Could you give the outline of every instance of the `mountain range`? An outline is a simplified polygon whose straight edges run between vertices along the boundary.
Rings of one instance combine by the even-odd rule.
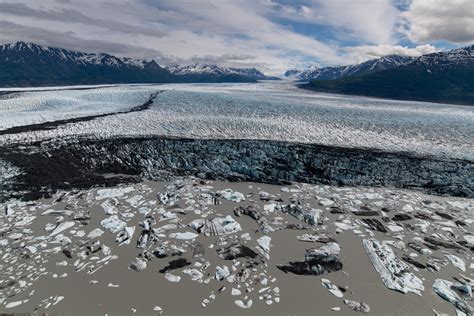
[[[155,60],[118,57],[105,53],[88,53],[43,46],[32,43],[18,42],[0,46],[0,87],[41,86],[89,84],[138,83],[231,82],[256,82],[260,80],[275,80],[280,78],[267,76],[255,68],[232,68],[203,64],[160,66]],[[424,55],[417,58],[393,55],[386,56],[354,65],[339,66],[298,70],[294,69],[286,71],[285,76],[296,80],[310,82],[299,86],[304,88],[324,92],[380,97],[407,100],[417,100],[465,104],[474,105],[474,45],[467,47]]]
[[[313,79],[309,83],[301,86],[309,89],[324,92],[348,94],[379,97],[406,100],[416,100],[474,105],[474,45],[444,52],[440,52],[423,55],[401,65],[380,71],[365,73],[358,76],[347,76],[332,80]]]
[[[278,80],[281,78],[267,76],[255,68],[233,68],[221,67],[216,65],[202,64],[194,64],[190,65],[171,65],[164,68],[172,74],[179,77],[183,82],[211,82],[222,81],[231,82],[236,81],[240,82],[260,80]]]
[[[416,58],[396,55],[390,55],[374,59],[358,64],[340,66],[317,68],[319,67],[311,67],[303,70],[295,69],[288,70],[284,73],[285,77],[292,78],[300,81],[319,80],[332,80],[339,79],[344,77],[359,76],[366,74],[394,68],[408,63],[414,60]]]
[[[89,53],[73,51],[60,48],[46,47],[32,43],[20,42],[0,45],[0,86],[6,87],[93,84],[122,83],[160,83],[183,82],[253,82],[275,78],[266,76],[255,68],[227,68],[214,65],[196,65],[162,67],[152,59],[141,59],[118,57],[104,53]]]

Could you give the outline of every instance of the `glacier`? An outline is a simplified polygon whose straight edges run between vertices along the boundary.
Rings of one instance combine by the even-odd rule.
[[[253,84],[240,83],[216,84],[122,85],[83,90],[37,91],[10,92],[0,96],[0,131],[4,131],[13,126],[34,124],[76,117],[84,117],[101,113],[112,113],[130,109],[145,102],[152,92],[163,91],[148,110],[102,117],[86,122],[66,124],[53,129],[0,135],[0,145],[19,142],[31,142],[63,137],[72,137],[92,135],[99,138],[107,138],[121,136],[160,136],[203,139],[246,139],[273,140],[344,147],[376,149],[393,152],[407,152],[419,155],[472,160],[474,156],[474,108],[463,106],[417,102],[400,101],[316,93],[298,89],[292,82],[268,82]]]

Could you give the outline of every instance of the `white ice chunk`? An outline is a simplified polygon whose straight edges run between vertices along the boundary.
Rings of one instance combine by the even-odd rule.
[[[97,238],[103,235],[104,231],[103,230],[99,228],[96,228],[94,229],[90,232],[88,233],[87,237],[90,238]]]
[[[128,193],[133,192],[135,188],[131,187],[127,187],[123,188],[109,188],[101,189],[97,190],[96,199],[97,200],[102,200],[106,198],[112,198],[121,197]]]
[[[243,309],[249,309],[252,305],[253,301],[251,299],[246,302],[245,302],[241,300],[236,300],[234,301],[237,306]]]
[[[456,308],[460,310],[464,313],[468,315],[474,314],[474,309],[468,305],[468,303],[463,300],[452,288],[454,283],[446,280],[440,279],[436,279],[433,285],[433,291],[437,294],[442,298],[453,304]]]
[[[177,233],[173,233],[168,236],[171,238],[179,239],[184,240],[188,240],[196,238],[196,237],[200,235],[190,232],[185,232],[183,233],[179,232]]]
[[[122,230],[126,227],[126,222],[123,221],[119,219],[117,215],[113,215],[101,221],[101,225],[106,229],[115,234]]]
[[[75,224],[75,222],[73,221],[68,221],[60,223],[52,232],[51,232],[49,236],[54,236],[74,226]]]
[[[234,191],[231,189],[224,189],[226,190],[216,191],[217,195],[227,200],[232,201],[238,203],[244,200],[245,200],[245,196],[241,193],[236,191]]]
[[[229,268],[225,265],[221,267],[219,266],[216,267],[216,271],[215,276],[216,280],[221,281],[222,281],[227,278],[230,274]]]
[[[463,260],[457,256],[453,255],[449,253],[446,252],[444,253],[446,257],[454,266],[458,268],[462,271],[465,272],[466,270],[466,268],[464,260]]]
[[[211,219],[197,219],[192,221],[189,226],[195,230],[208,236],[217,236],[230,234],[238,232],[242,230],[240,224],[232,218],[233,217],[229,215],[224,218],[218,217]]]
[[[399,259],[388,245],[375,239],[363,239],[363,245],[375,269],[381,276],[383,282],[387,288],[404,293],[412,292],[421,296],[421,292],[424,288],[422,280],[417,277],[408,271],[408,265]]]
[[[257,249],[262,255],[268,259],[270,258],[269,255],[271,244],[271,237],[267,236],[263,236],[257,239],[257,245],[258,243]]]
[[[171,282],[175,283],[180,281],[182,277],[175,275],[172,274],[168,272],[165,274],[165,278],[170,282]]]

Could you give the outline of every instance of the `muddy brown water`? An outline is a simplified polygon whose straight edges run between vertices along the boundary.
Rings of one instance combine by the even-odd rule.
[[[265,269],[270,278],[277,278],[276,282],[267,284],[272,287],[279,286],[281,302],[267,306],[264,300],[260,301],[256,292],[261,286],[251,293],[245,293],[254,300],[251,309],[241,309],[233,302],[240,297],[230,295],[231,288],[236,286],[225,281],[219,282],[213,280],[208,284],[194,282],[186,275],[177,270],[171,272],[182,277],[179,283],[168,282],[158,271],[174,258],[153,259],[146,270],[138,273],[127,268],[141,250],[134,247],[141,230],[138,226],[130,245],[118,246],[115,241],[115,235],[107,232],[99,239],[112,248],[112,253],[118,255],[118,260],[113,260],[92,275],[74,271],[71,259],[67,259],[62,253],[52,255],[46,267],[47,272],[61,274],[65,272],[69,275],[64,278],[52,278],[50,274],[43,276],[27,290],[11,299],[16,300],[28,298],[29,302],[3,312],[26,313],[32,312],[42,299],[57,295],[65,296],[63,301],[40,312],[65,315],[131,315],[136,308],[135,315],[159,315],[153,309],[158,305],[164,310],[163,315],[358,315],[345,306],[343,299],[366,302],[370,307],[370,315],[433,315],[433,309],[441,313],[454,314],[453,306],[436,295],[431,288],[435,278],[449,279],[461,271],[449,264],[437,274],[424,270],[415,272],[423,281],[425,288],[422,297],[412,293],[404,294],[386,288],[379,275],[374,269],[362,245],[362,238],[349,230],[337,235],[334,231],[325,231],[341,245],[342,270],[320,276],[300,276],[280,271],[275,265],[303,259],[305,250],[322,244],[298,241],[296,236],[312,232],[288,229],[267,233],[271,238],[270,260],[267,261]],[[210,206],[215,215],[232,215],[241,225],[243,229],[238,236],[248,231],[252,238],[249,245],[255,245],[255,241],[260,235],[257,223],[248,216],[234,217],[233,210],[235,206],[253,204],[252,200],[261,207],[271,202],[258,201],[258,192],[262,190],[279,196],[286,204],[291,193],[281,192],[281,186],[252,183],[231,183],[215,181],[209,183],[213,191],[229,188],[247,195],[251,193],[256,195],[240,203],[223,200],[221,205]],[[215,250],[207,248],[211,243],[215,244],[218,238],[199,235],[195,240],[205,245],[205,258],[213,264],[206,272],[214,273],[216,265],[232,266],[232,261],[225,261],[217,257]],[[90,224],[80,228],[88,232],[100,225],[100,221],[107,217],[99,205],[89,207],[93,216]],[[320,284],[323,277],[340,286],[349,288],[342,299],[334,296]],[[146,199],[156,199],[156,191],[164,192],[165,182],[145,182],[154,190],[146,195]],[[30,228],[44,235],[44,225],[52,219],[40,215]],[[200,304],[212,291],[216,292],[216,299],[204,308]],[[275,212],[272,216],[282,216],[289,223],[299,223],[292,217]],[[137,225],[144,217],[138,213],[127,225]],[[183,225],[200,216],[192,213],[184,216]],[[394,240],[386,234],[375,232],[377,240]],[[189,248],[182,256],[194,262],[200,259],[193,259]],[[337,219],[339,215],[324,213],[329,219],[326,224]],[[304,200],[316,208],[321,208],[315,199]],[[70,264],[65,267],[56,266],[56,262],[68,260]],[[405,244],[409,242],[413,234],[405,230]],[[50,199],[37,201],[36,203],[52,203]],[[331,311],[331,307],[341,307],[340,312]],[[223,286],[227,287],[222,294],[216,291]],[[54,208],[61,209],[65,204],[57,203]],[[432,254],[443,257],[439,249]],[[394,249],[399,258],[404,252]],[[109,282],[120,287],[108,287]],[[98,284],[91,284],[90,280],[97,280]],[[175,244],[186,243],[175,239]],[[179,231],[192,231],[191,227]],[[159,222],[154,227],[167,223]],[[28,296],[32,289],[35,295]],[[427,196],[420,193],[420,199]]]

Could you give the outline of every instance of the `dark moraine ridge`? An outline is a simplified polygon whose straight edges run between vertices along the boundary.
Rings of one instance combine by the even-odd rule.
[[[25,145],[10,145],[0,148],[0,158],[21,169],[23,173],[7,183],[0,184],[3,200],[13,196],[31,199],[46,196],[58,189],[85,188],[112,185],[122,182],[133,182],[145,179],[165,180],[174,175],[191,175],[206,179],[216,179],[232,181],[248,181],[281,184],[286,184],[293,181],[337,185],[352,185],[381,186],[417,189],[437,194],[465,197],[474,197],[474,162],[426,157],[418,157],[407,154],[385,152],[373,150],[332,147],[317,145],[255,140],[224,140],[163,138],[159,136],[106,139],[75,138],[66,140],[60,139]]]

